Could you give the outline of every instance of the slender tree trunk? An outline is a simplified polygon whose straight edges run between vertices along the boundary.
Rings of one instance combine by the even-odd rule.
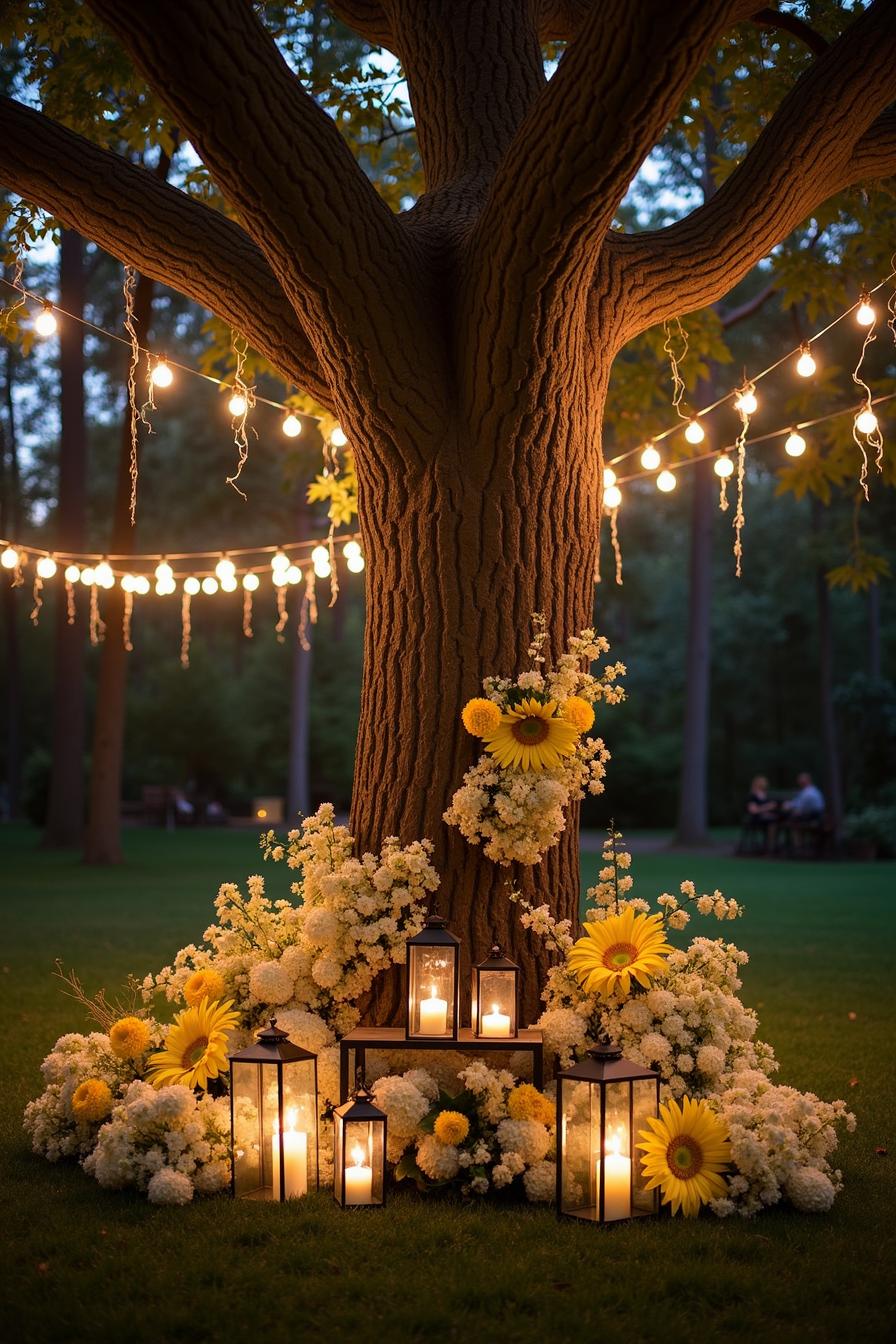
[[[824,564],[818,564],[815,576],[819,650],[819,683],[822,745],[826,804],[835,837],[839,837],[842,828],[843,810],[842,780],[834,698],[834,641],[830,592]],[[820,502],[813,496],[811,514],[812,533],[819,533],[823,525]]]
[[[6,743],[6,789],[5,814],[8,819],[15,819],[19,813],[21,770],[21,675],[18,621],[18,595],[21,590],[5,580],[3,584],[3,607]],[[21,511],[20,504],[20,480],[13,387],[15,354],[13,344],[6,344],[4,364],[4,392],[5,422],[0,420],[0,535],[16,540],[20,534]]]
[[[83,837],[85,793],[84,784],[84,760],[86,729],[86,604],[80,593],[74,623],[68,624],[66,597],[62,584],[57,585],[53,688],[52,758],[48,810],[44,841],[48,847],[79,847]],[[59,494],[55,526],[58,549],[77,553],[84,549],[86,540],[87,440],[84,405],[84,363],[83,330],[79,322],[63,320],[60,324],[61,420]],[[79,317],[84,307],[84,265],[82,237],[70,230],[62,229],[60,247],[61,307]]]
[[[109,864],[122,862],[121,831],[121,799],[128,665],[129,654],[123,640],[125,594],[117,584],[104,595],[104,617],[107,629],[101,651],[91,760],[89,808],[84,858],[88,864]],[[134,530],[130,520],[131,474],[131,439],[130,410],[126,404],[121,430],[110,553],[121,555],[133,552]],[[134,322],[141,345],[147,341],[150,323],[155,282],[140,274],[134,290]]]
[[[713,463],[709,459],[696,464],[692,472],[693,486],[690,540],[687,638],[685,664],[685,704],[682,758],[676,842],[682,845],[704,846],[709,844],[707,778],[710,716],[712,584],[712,545],[715,502]],[[712,398],[702,386],[698,395],[702,405]]]

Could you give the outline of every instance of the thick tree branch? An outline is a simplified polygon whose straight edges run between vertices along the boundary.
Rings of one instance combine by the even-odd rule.
[[[358,166],[334,122],[302,88],[247,0],[219,0],[211,12],[207,0],[156,0],[151,4],[122,4],[117,0],[88,0],[100,20],[118,38],[137,67],[185,131],[248,232],[262,249],[318,354],[332,388],[356,380],[370,396],[389,386],[414,389],[418,353],[432,343],[422,316],[425,286],[411,241]]]
[[[373,45],[395,52],[396,48],[393,26],[383,4],[378,0],[329,0],[329,7],[336,17]]]
[[[715,302],[827,198],[859,181],[896,172],[896,129],[893,112],[883,112],[896,95],[896,6],[889,0],[875,0],[808,69],[783,101],[745,158],[712,199],[683,220],[663,230],[639,235],[612,234],[607,241],[612,267],[618,272],[633,315],[626,332],[628,337],[665,318]]]
[[[159,180],[156,175],[92,143],[36,111],[4,97],[0,101],[0,181],[126,263],[199,302],[241,332],[282,374],[327,406],[331,397],[314,352],[262,254],[239,225]]]
[[[796,37],[816,55],[820,54],[827,50],[829,44],[826,38],[797,15],[792,13],[779,11],[771,7],[764,7],[751,16],[751,21],[758,26],[787,32]]]

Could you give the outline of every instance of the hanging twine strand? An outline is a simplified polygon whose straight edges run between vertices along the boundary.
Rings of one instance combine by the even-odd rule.
[[[66,610],[67,625],[74,625],[76,617],[76,610],[74,588],[73,582],[65,578]]]
[[[103,641],[105,634],[105,624],[100,615],[98,601],[98,587],[94,582],[90,587],[90,598],[89,631],[91,645],[95,646]]]
[[[665,338],[663,349],[670,363],[673,390],[672,405],[680,419],[691,418],[680,408],[686,388],[680,372],[680,365],[687,355],[689,347],[688,337],[678,317],[664,320],[663,327]],[[679,343],[677,351],[675,344],[676,339]]]
[[[741,428],[736,440],[737,460],[737,499],[733,527],[735,536],[733,548],[736,577],[740,578],[742,574],[742,559],[743,555],[742,534],[745,523],[744,503],[745,481],[745,446],[750,423],[750,413],[744,408],[744,397],[754,394],[755,384],[746,378],[740,389],[736,405],[741,421]]]
[[[253,638],[254,634],[252,626],[253,608],[253,599],[252,592],[244,587],[243,594],[242,623],[242,629],[243,635],[247,638]]]
[[[141,351],[134,323],[134,297],[137,280],[137,273],[133,267],[126,265],[124,269],[123,293],[125,306],[125,317],[124,324],[130,340],[130,358],[127,383],[130,414],[130,478],[131,486],[129,508],[131,525],[135,526],[138,476],[138,429],[141,413],[137,400],[136,377]]]
[[[133,592],[128,590],[124,594],[124,604],[122,622],[122,637],[124,649],[128,652],[133,651],[133,645],[131,639],[131,631],[133,608]]]
[[[617,585],[623,585],[622,570],[622,554],[618,531],[618,508],[613,508],[610,512],[610,532],[615,561],[615,581]]]
[[[191,619],[191,594],[185,591],[182,595],[181,612],[181,640],[180,661],[183,668],[187,669],[190,665]]]
[[[43,604],[41,593],[43,586],[43,582],[40,575],[35,575],[32,592],[33,602],[33,607],[29,618],[36,627],[38,625],[40,610]]]
[[[862,463],[860,474],[860,485],[866,501],[870,499],[868,479],[868,447],[875,450],[875,464],[879,472],[883,468],[883,436],[879,423],[870,432],[863,434],[854,419],[853,426],[853,437],[861,453]],[[852,375],[853,383],[861,390],[863,399],[859,414],[872,412],[872,396],[870,387],[861,376],[861,372],[867,349],[876,338],[876,316],[868,328],[863,341],[858,361]]]
[[[245,501],[248,497],[237,483],[248,459],[249,448],[248,439],[248,416],[256,403],[255,388],[246,384],[243,375],[248,347],[246,338],[232,330],[232,349],[236,359],[236,367],[233,383],[232,395],[241,398],[242,410],[237,414],[232,414],[232,426],[233,438],[238,454],[238,461],[235,473],[225,479]],[[258,437],[253,427],[252,432]]]
[[[276,591],[276,595],[278,618],[275,629],[279,643],[284,643],[283,631],[288,623],[288,610],[286,594],[286,585],[277,585]]]

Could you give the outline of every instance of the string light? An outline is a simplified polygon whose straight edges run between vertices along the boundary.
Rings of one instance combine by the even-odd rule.
[[[758,409],[758,402],[752,385],[747,385],[738,393],[735,403],[735,408],[739,413],[748,417],[753,415]]]
[[[156,388],[163,389],[170,387],[173,382],[173,372],[165,356],[160,356],[152,366],[149,375],[151,384]]]
[[[649,442],[644,449],[640,457],[640,463],[643,468],[648,471],[656,470],[661,465],[661,455],[653,443]],[[694,424],[700,429],[699,422],[695,421],[690,421],[688,428],[690,430],[690,424]],[[686,430],[686,437],[688,437],[688,430]]]
[[[39,577],[43,580],[52,578],[57,573],[57,565],[55,560],[50,556],[42,556],[37,560],[36,571]]]
[[[166,585],[172,581],[174,577],[174,573],[170,564],[163,559],[156,567],[154,573],[158,582]]]
[[[659,473],[656,479],[656,485],[659,490],[664,493],[669,493],[675,489],[677,482],[674,473],[666,469]]]
[[[807,445],[804,437],[799,434],[797,430],[793,428],[787,438],[784,445],[785,451],[790,457],[796,458],[804,454]]]
[[[302,569],[293,564],[288,567],[285,573],[287,583],[291,585],[296,585],[300,583],[302,579]]]
[[[717,458],[714,464],[714,472],[721,480],[726,480],[732,476],[734,472],[734,464],[728,453],[723,451]]]
[[[235,575],[226,575],[220,579],[220,586],[222,591],[230,593],[236,591],[238,585]]]
[[[803,344],[796,365],[796,372],[800,377],[807,378],[813,376],[817,369],[817,365],[808,344]]]
[[[869,326],[873,325],[876,319],[876,311],[870,301],[870,297],[867,290],[863,290],[860,296],[858,307],[856,309],[856,320],[860,326]]]
[[[858,432],[867,436],[873,434],[877,431],[879,423],[877,417],[872,410],[866,407],[855,416],[855,427]]]
[[[66,584],[73,584],[78,582],[80,578],[80,567],[74,564],[71,564],[65,567],[64,576]]]
[[[686,440],[690,443],[695,445],[701,443],[705,438],[705,430],[697,417],[693,417],[688,423],[684,432]]]
[[[612,467],[606,466],[603,471],[603,483],[605,490],[614,486],[617,478],[615,472]]]
[[[240,418],[245,415],[248,409],[248,400],[245,394],[241,391],[235,389],[232,393],[228,401],[228,411],[233,418]]]
[[[94,571],[94,583],[99,587],[106,589],[111,589],[115,583],[115,578],[111,567],[104,558],[96,567]]]
[[[272,570],[272,583],[278,589],[284,587],[288,584],[288,576],[289,564],[282,566]]]
[[[350,572],[355,573],[359,573],[363,571],[365,567],[365,561],[363,556],[359,553],[354,553],[347,557],[346,565]]]
[[[232,579],[235,577],[236,569],[234,562],[224,554],[215,567],[215,574],[222,583],[226,579]]]
[[[7,546],[0,555],[0,565],[7,570],[12,570],[16,569],[19,563],[19,555],[15,547]]]
[[[284,570],[288,567],[290,562],[288,556],[279,549],[272,557],[270,564],[272,571]]]
[[[622,504],[622,494],[620,489],[617,485],[612,484],[604,491],[604,505],[607,510],[614,511]]]
[[[330,443],[335,448],[341,448],[346,446],[348,442],[348,438],[341,426],[337,424],[333,429],[330,435]]]
[[[55,334],[58,328],[58,322],[51,304],[43,300],[43,305],[34,322],[34,329],[39,336],[47,338]]]
[[[258,589],[260,582],[258,574],[254,572],[250,571],[243,576],[242,581],[242,585],[245,590],[251,593]]]
[[[281,426],[283,434],[290,438],[294,438],[301,435],[303,428],[301,420],[292,412],[289,412],[284,419]]]
[[[95,572],[93,568],[88,566],[82,569],[80,575],[80,581],[87,587],[92,587],[95,582]]]
[[[361,548],[359,543],[356,539],[351,539],[344,544],[343,551],[343,556],[348,560],[354,557],[361,556]]]
[[[212,576],[207,576],[202,579],[201,586],[202,592],[208,595],[214,595],[218,590],[219,585],[216,578]]]
[[[125,573],[121,578],[120,585],[123,591],[127,594],[133,594],[135,590],[135,576],[129,573]]]
[[[183,592],[189,596],[195,596],[200,592],[201,586],[199,580],[194,576],[189,576],[184,580],[183,587]]]

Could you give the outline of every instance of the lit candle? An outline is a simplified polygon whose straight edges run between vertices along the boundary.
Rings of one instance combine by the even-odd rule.
[[[605,1155],[604,1172],[604,1221],[610,1221],[629,1218],[631,1214],[631,1160],[620,1153],[620,1142],[618,1138],[614,1138]],[[599,1187],[601,1172],[601,1159],[596,1160],[596,1199],[599,1199]]]
[[[373,1178],[372,1167],[364,1163],[365,1154],[359,1145],[355,1145],[352,1151],[353,1165],[346,1168],[345,1177],[345,1205],[355,1205],[368,1204],[372,1202],[372,1184]]]
[[[287,1199],[301,1197],[307,1195],[307,1147],[308,1137],[305,1131],[296,1129],[297,1110],[289,1109],[286,1116],[288,1128],[283,1132],[284,1178],[284,1192]],[[272,1196],[274,1200],[280,1201],[280,1132],[276,1127],[272,1139]]]
[[[510,1015],[501,1013],[497,1004],[493,1004],[491,1013],[482,1015],[482,1037],[510,1037]]]
[[[444,1035],[447,1031],[447,1023],[448,1005],[447,1001],[437,996],[436,987],[432,986],[432,996],[428,999],[422,1000],[420,1004],[420,1019],[419,1030],[422,1035]]]

